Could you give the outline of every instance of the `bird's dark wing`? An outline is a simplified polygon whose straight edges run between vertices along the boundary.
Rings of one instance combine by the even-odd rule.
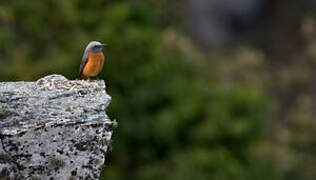
[[[86,50],[83,55],[82,60],[80,67],[79,74],[79,78],[81,76],[84,68],[87,62],[89,57],[89,54]]]

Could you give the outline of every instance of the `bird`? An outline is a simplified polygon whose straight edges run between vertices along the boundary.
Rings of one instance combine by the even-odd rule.
[[[102,48],[108,44],[104,43],[101,43],[97,41],[91,41],[86,47],[86,48],[83,55],[79,71],[79,80],[82,80],[87,78],[96,76],[102,71],[104,63],[104,55],[102,51]]]

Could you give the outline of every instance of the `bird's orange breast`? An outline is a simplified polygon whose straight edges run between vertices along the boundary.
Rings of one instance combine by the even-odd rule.
[[[85,66],[83,70],[83,75],[88,76],[95,76],[101,72],[103,68],[104,62],[104,56],[102,52],[94,53],[95,52],[90,52],[89,55],[89,57]]]

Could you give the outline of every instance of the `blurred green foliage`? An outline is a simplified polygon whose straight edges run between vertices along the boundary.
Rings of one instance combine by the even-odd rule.
[[[113,0],[104,0],[86,1],[82,0],[64,1],[58,0],[38,1],[13,0],[15,1],[0,1],[0,81],[27,80],[36,80],[45,75],[53,73],[62,74],[71,80],[77,78],[79,66],[84,48],[89,41],[96,40],[110,44],[104,50],[106,61],[104,69],[99,78],[105,79],[108,93],[113,97],[108,113],[112,119],[117,119],[119,125],[114,134],[113,141],[113,150],[108,156],[107,162],[102,174],[102,179],[202,179],[274,179],[291,176],[302,177],[299,171],[286,171],[287,176],[277,176],[277,166],[269,151],[273,151],[273,141],[268,138],[266,127],[271,120],[269,115],[273,102],[266,94],[266,89],[273,79],[264,74],[265,57],[262,53],[250,48],[239,48],[229,52],[217,52],[209,53],[201,52],[179,28],[176,18],[171,18],[167,7],[175,1],[135,0],[131,1]],[[293,146],[299,146],[304,137],[293,138]],[[295,133],[300,134],[309,124],[298,124],[303,129],[297,129]],[[309,158],[302,156],[301,162]]]

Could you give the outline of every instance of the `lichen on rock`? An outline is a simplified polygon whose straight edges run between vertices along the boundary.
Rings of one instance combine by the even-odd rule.
[[[4,82],[0,83],[0,133],[4,152],[8,154],[13,163],[17,166],[21,179],[33,179],[38,177],[42,179],[98,179],[105,160],[105,155],[109,150],[113,129],[117,126],[116,122],[111,121],[106,114],[106,110],[112,98],[106,93],[104,81],[71,81],[60,75],[50,75],[40,79],[36,82]],[[0,162],[0,170],[1,170],[3,162]]]

